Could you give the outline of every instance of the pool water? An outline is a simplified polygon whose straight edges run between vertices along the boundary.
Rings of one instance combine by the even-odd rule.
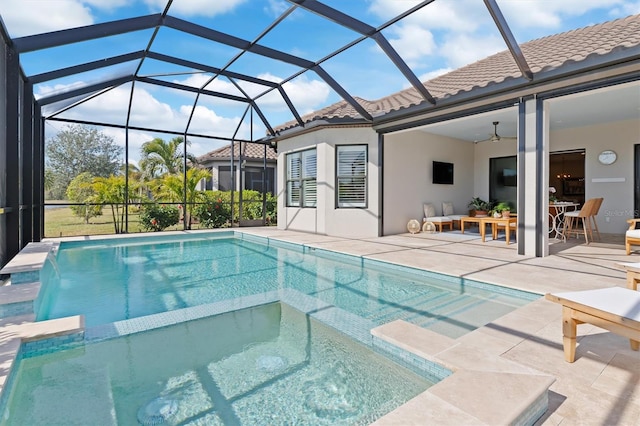
[[[2,421],[2,425],[133,425],[137,424],[250,425],[288,424],[306,425],[368,424],[427,389],[433,383],[403,368],[304,314],[286,305],[275,303],[206,318],[24,359],[19,362],[15,382]]]
[[[45,293],[38,315],[39,320],[84,314],[87,327],[178,309],[282,289],[294,289],[380,325],[398,319],[402,319],[454,338],[461,336],[539,297],[528,293],[477,287],[461,281],[445,280],[406,268],[385,268],[378,262],[374,265],[354,256],[330,255],[325,251],[289,246],[277,246],[230,237],[223,238],[203,237],[179,241],[160,238],[151,242],[132,238],[91,244],[62,243],[55,259],[59,273],[44,279]]]

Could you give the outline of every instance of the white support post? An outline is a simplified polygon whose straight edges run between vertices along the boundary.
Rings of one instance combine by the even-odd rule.
[[[518,206],[520,235],[521,239],[518,246],[519,253],[529,256],[543,257],[548,255],[548,181],[549,159],[549,131],[548,106],[543,102],[534,98],[524,101],[521,110],[519,126],[524,126],[519,131],[519,135],[525,139],[519,142],[518,157],[518,163],[522,162],[523,167],[519,167],[518,192]]]

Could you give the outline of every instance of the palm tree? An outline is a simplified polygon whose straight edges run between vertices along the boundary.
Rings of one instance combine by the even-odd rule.
[[[140,162],[140,166],[146,178],[151,179],[162,176],[166,174],[172,174],[181,173],[184,169],[184,147],[183,145],[184,141],[183,137],[176,137],[167,142],[160,138],[156,138],[143,144],[141,148],[142,156]],[[187,158],[192,164],[196,164],[196,159],[192,154],[187,154]],[[189,140],[186,145],[190,145]]]
[[[186,199],[188,211],[184,208],[184,220],[187,225],[187,229],[191,229],[191,220],[193,205],[202,195],[202,191],[196,190],[198,183],[203,179],[208,179],[212,174],[207,170],[199,168],[189,168],[186,173]],[[172,202],[183,202],[184,182],[183,178],[184,174],[175,174],[167,175],[158,181],[158,198],[166,199]]]
[[[125,199],[125,179],[123,175],[117,176],[112,175],[107,178],[100,177],[94,178],[92,186],[95,193],[92,202],[103,204],[108,204],[111,206],[113,222],[116,235],[124,232],[125,207],[124,205]],[[132,195],[135,194],[136,186],[129,183],[129,191],[128,198],[132,198]]]
[[[135,187],[137,188],[136,195],[135,199],[130,198],[128,203],[140,203],[148,190],[148,185],[145,185],[145,177],[142,170],[134,164],[130,163],[126,165],[122,164],[119,171],[121,175],[128,174],[129,178],[129,186]],[[132,195],[132,191],[129,191]]]

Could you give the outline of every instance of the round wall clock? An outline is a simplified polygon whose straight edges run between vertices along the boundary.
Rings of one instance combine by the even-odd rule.
[[[608,165],[612,164],[616,161],[617,157],[617,154],[612,150],[604,150],[598,155],[598,159],[601,164]]]

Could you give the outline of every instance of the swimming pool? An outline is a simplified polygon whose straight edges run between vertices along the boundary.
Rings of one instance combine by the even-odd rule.
[[[272,303],[94,343],[87,343],[68,349],[21,359],[16,380],[1,423],[5,425],[23,425],[80,424],[84,425],[183,424],[306,424],[311,425],[368,424],[427,389],[433,383],[392,362],[293,308],[277,303]]]
[[[365,259],[257,237],[249,238],[238,232],[193,234],[187,238],[179,237],[132,238],[62,243],[55,257],[57,268],[48,268],[51,273],[42,278],[44,289],[37,319],[41,320],[83,314],[88,327],[167,311],[287,289],[292,289],[380,325],[399,318],[454,338],[473,330],[539,297],[532,294]]]

